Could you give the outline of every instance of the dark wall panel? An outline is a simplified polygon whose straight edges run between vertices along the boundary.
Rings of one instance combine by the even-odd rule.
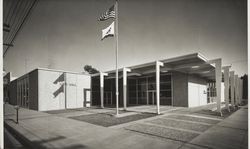
[[[35,70],[30,73],[29,74],[29,108],[34,110],[38,110],[38,70]]]
[[[183,73],[177,72],[173,72],[173,77],[172,75],[173,79],[173,105],[176,106],[187,107],[188,105],[188,75]]]
[[[101,77],[92,77],[91,80],[91,90],[92,90],[91,94],[92,94],[91,98],[91,102],[93,106],[101,105],[100,104],[100,80],[99,78]]]
[[[16,105],[17,103],[17,80],[15,80],[11,82],[9,86],[9,96],[10,94],[9,99],[9,103],[13,105]]]

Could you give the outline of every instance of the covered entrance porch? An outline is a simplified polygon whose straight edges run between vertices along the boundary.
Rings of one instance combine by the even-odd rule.
[[[143,75],[137,75],[133,72],[129,73],[128,72],[127,80],[127,84],[126,88],[127,88],[126,94],[127,100],[125,104],[128,106],[149,105],[155,105],[157,104],[156,93],[156,77],[154,73],[147,74]],[[165,105],[172,106],[173,101],[172,94],[172,80],[171,73],[169,72],[165,73],[161,72],[160,75],[160,105]],[[113,77],[111,73],[108,76],[104,78],[103,97],[103,103],[104,107],[115,107],[116,103],[115,94],[115,77]],[[92,77],[92,105],[95,106],[101,105],[100,84],[100,78],[101,77],[97,76],[96,77]],[[124,102],[123,99],[124,95],[123,82],[122,74],[119,77],[119,105],[120,107],[124,106]]]
[[[143,64],[124,68],[118,70],[119,86],[119,92],[118,96],[119,106],[120,107],[126,110],[127,107],[143,105],[153,105],[158,115],[160,112],[160,105],[163,106],[193,107],[209,103],[207,101],[208,94],[207,85],[210,82],[221,82],[221,80],[218,76],[215,80],[215,73],[220,74],[218,70],[222,68],[216,65],[217,71],[215,71],[215,66],[210,63],[214,62],[208,60],[198,53],[187,55]],[[105,73],[101,72],[92,76],[92,105],[104,107],[112,107],[116,105],[115,81],[116,71],[112,70]],[[191,104],[194,100],[195,104]]]

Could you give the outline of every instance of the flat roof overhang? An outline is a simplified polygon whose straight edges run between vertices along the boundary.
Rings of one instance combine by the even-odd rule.
[[[202,55],[199,53],[193,53],[195,54],[190,54],[182,56],[167,59],[159,60],[160,62],[164,63],[164,66],[160,68],[161,73],[171,72],[175,71],[198,76],[208,80],[209,81],[214,81],[215,79],[215,67],[214,65],[209,63],[207,59]],[[125,67],[131,69],[131,72],[128,72],[128,76],[140,76],[155,73],[155,69],[156,61],[152,62],[146,63],[139,65]],[[114,78],[115,76],[115,70],[104,72],[109,74],[107,78]],[[122,68],[118,70],[119,72],[119,77],[122,77],[122,73],[123,69]],[[97,76],[100,74],[96,74],[92,76]]]

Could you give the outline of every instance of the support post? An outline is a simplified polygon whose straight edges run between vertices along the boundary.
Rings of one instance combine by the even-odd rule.
[[[127,72],[131,72],[131,70],[127,68],[123,68],[123,100],[124,110],[126,110],[127,106]]]
[[[240,105],[240,89],[241,91],[240,86],[240,79],[241,78],[237,77],[238,79],[237,78],[238,82],[238,86],[237,84],[238,88],[238,105]]]
[[[216,85],[217,101],[217,112],[221,113],[221,82],[222,78],[221,67],[221,59],[217,60],[215,64],[216,68],[215,67],[216,71],[215,69],[216,77]]]
[[[240,79],[240,104],[242,104],[242,100],[243,96],[242,98],[243,94],[243,81],[244,80]]]
[[[221,85],[222,75],[221,68],[222,70],[221,58],[220,58],[218,59],[217,59],[209,61],[210,64],[214,63],[215,65],[215,71],[216,87],[216,94],[217,108],[217,112],[221,114],[222,116],[221,109]]]
[[[238,105],[240,105],[240,79],[238,75]]]
[[[230,71],[230,86],[231,100],[231,104],[234,108],[235,104],[235,84],[234,75],[234,71]]]
[[[66,74],[64,71],[63,75],[64,79],[63,89],[64,89],[65,103],[65,109],[67,109],[67,84],[66,77],[67,79]]]
[[[231,66],[225,66],[224,68],[223,66],[224,72],[224,95],[226,106],[226,107],[230,113],[229,102],[229,70]]]
[[[235,75],[235,105],[238,106],[238,75]]]
[[[165,65],[161,62],[160,61],[156,61],[156,93],[157,107],[157,114],[160,114],[160,66],[161,66]]]
[[[147,97],[146,101],[147,105],[149,104],[149,100],[148,89],[148,77],[146,77],[146,97]]]
[[[106,73],[100,72],[100,90],[101,104],[101,108],[104,108],[104,76],[105,76],[109,75]]]
[[[18,105],[14,107],[16,111],[16,124],[19,124],[19,106]]]
[[[238,107],[240,104],[240,79],[241,78],[237,77],[237,82],[238,94],[237,92],[238,96]]]
[[[138,79],[136,79],[136,105],[138,105]]]

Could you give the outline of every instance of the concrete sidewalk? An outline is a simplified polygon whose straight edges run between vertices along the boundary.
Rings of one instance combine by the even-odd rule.
[[[196,145],[200,145],[207,147],[205,148],[222,149],[247,149],[248,147],[248,106],[245,106],[240,109],[227,118],[222,121],[205,132],[192,140],[192,141],[188,143],[183,145],[181,148],[183,149],[198,148]]]
[[[19,114],[20,116],[18,125],[15,122],[16,115],[13,106],[7,104],[5,107],[5,126],[14,133],[28,146],[32,148],[58,148],[62,149],[77,148],[77,149],[84,148],[115,148],[124,149],[131,148],[135,149],[146,148],[177,148],[181,148],[185,149],[189,148],[207,148],[224,149],[247,148],[248,136],[248,111],[247,106],[243,107],[228,117],[199,135],[189,142],[186,143],[169,139],[162,139],[158,137],[151,136],[129,131],[122,129],[117,129],[104,127],[95,125],[81,121],[74,120],[69,118],[46,113],[21,108]],[[91,114],[87,111],[80,111],[84,114]],[[165,114],[154,118],[165,117]],[[139,123],[135,121],[134,123]]]
[[[99,148],[108,149],[113,148],[118,149],[136,148],[140,149],[145,148],[177,148],[181,146],[181,143],[170,140],[168,141],[164,140],[160,140],[157,138],[153,138],[145,136],[128,131],[122,130],[117,130],[74,120],[45,113],[41,112],[34,111],[21,108],[19,114],[20,112],[19,124],[15,124],[15,112],[12,106],[6,104],[5,111],[5,124],[7,128],[11,129],[12,133],[18,134],[20,140],[26,142],[24,143],[32,148],[58,148],[62,149],[77,148]]]

